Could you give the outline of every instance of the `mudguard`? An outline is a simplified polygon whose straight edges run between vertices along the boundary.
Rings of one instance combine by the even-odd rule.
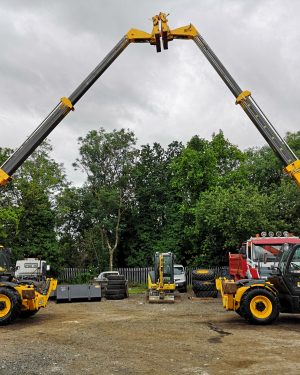
[[[244,279],[236,282],[238,288],[243,287],[262,287],[266,288],[276,295],[278,294],[277,290],[273,284],[268,281],[264,279]]]
[[[18,284],[13,282],[5,281],[0,281],[0,286],[7,286],[12,288],[16,288],[14,287],[18,286]]]

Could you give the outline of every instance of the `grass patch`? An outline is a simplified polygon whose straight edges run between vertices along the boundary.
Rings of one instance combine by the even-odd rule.
[[[145,293],[147,291],[147,287],[146,284],[129,284],[128,287],[129,295],[140,294]]]

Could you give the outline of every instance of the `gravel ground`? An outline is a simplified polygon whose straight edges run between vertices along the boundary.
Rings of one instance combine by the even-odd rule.
[[[180,299],[174,304],[150,304],[145,301],[144,295],[137,295],[121,301],[110,301],[58,304],[51,301],[46,308],[33,317],[17,321],[12,325],[1,327],[0,374],[10,375],[15,374],[33,375],[38,374],[96,374],[107,375],[120,374],[124,375],[145,374],[158,375],[181,374],[196,374],[200,375],[223,374],[300,374],[300,366],[298,361],[300,346],[300,316],[292,315],[281,315],[278,321],[271,326],[258,327],[246,324],[237,314],[223,310],[220,299],[193,300],[188,294],[182,294]]]

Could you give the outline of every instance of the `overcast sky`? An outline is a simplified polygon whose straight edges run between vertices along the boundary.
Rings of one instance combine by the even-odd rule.
[[[117,43],[130,28],[137,28],[151,33],[152,27],[151,17],[161,11],[169,13],[169,27],[175,28],[192,23],[211,47],[242,89],[250,90],[253,96],[282,136],[288,131],[294,132],[299,130],[300,101],[300,0],[143,0],[65,0],[27,0],[0,0],[0,29],[1,43],[0,66],[0,122],[1,138],[0,147],[18,148],[63,96],[69,96],[82,81]],[[234,105],[235,99],[193,41],[175,40],[169,44],[169,50],[156,53],[155,47],[148,44],[131,44],[127,48],[77,104],[75,108],[49,136],[54,149],[53,156],[57,162],[63,162],[69,178],[78,186],[84,178],[70,166],[78,155],[77,139],[92,129],[97,129],[101,126],[109,131],[125,127],[134,131],[139,144],[158,142],[165,146],[174,140],[186,142],[195,134],[210,140],[212,133],[222,129],[228,140],[242,149],[264,145],[265,141],[240,107]]]

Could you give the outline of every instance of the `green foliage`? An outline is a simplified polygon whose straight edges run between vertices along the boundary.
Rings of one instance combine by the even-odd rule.
[[[145,284],[131,283],[130,285],[129,283],[128,291],[129,295],[143,294],[146,293],[147,289],[147,285]]]
[[[132,176],[133,197],[130,212],[127,213],[127,225],[130,235],[123,238],[127,243],[124,253],[126,260],[126,265],[132,266],[136,265],[141,266],[145,266],[152,264],[153,254],[157,251],[171,251],[176,252],[176,247],[178,247],[178,240],[174,230],[169,237],[171,227],[175,226],[173,219],[176,219],[174,213],[176,202],[176,197],[170,183],[172,176],[172,171],[170,166],[173,158],[180,154],[182,147],[180,143],[174,142],[165,150],[158,143],[154,143],[152,147],[149,145],[142,146],[139,153]]]
[[[31,156],[22,166],[14,176],[14,181],[6,186],[3,190],[0,200],[3,204],[0,216],[0,241],[12,248],[15,258],[32,257],[39,257],[47,260],[51,265],[54,271],[58,269],[62,259],[56,235],[56,215],[55,211],[56,199],[56,195],[66,186],[64,173],[61,165],[57,164],[49,155],[52,149],[48,142],[44,142]],[[11,153],[10,151],[2,150],[1,155],[2,158]]]
[[[89,270],[78,274],[74,277],[70,279],[68,279],[68,284],[83,284],[90,283],[93,279],[95,277],[95,273],[93,270]],[[58,280],[60,283],[59,277]]]
[[[279,209],[276,203],[276,196],[263,194],[254,186],[250,184],[243,186],[233,186],[226,188],[218,186],[202,193],[197,204],[195,213],[196,219],[196,231],[202,241],[199,247],[199,255],[203,261],[213,263],[224,259],[227,251],[237,248],[239,244],[250,236],[263,230],[271,230],[275,231],[283,226],[283,222],[279,220]]]
[[[3,207],[0,212],[0,243],[5,246],[9,246],[9,241],[11,241],[14,236],[18,235],[19,231],[19,224],[20,220],[21,210],[19,207],[7,206],[9,207]]]
[[[290,178],[283,173],[281,163],[269,147],[250,149],[243,152],[225,138],[222,132],[213,135],[210,141],[193,136],[186,146],[174,141],[165,149],[158,143],[136,147],[136,140],[133,132],[124,129],[107,132],[101,128],[90,132],[79,140],[80,156],[74,164],[75,168],[83,170],[86,174],[86,182],[80,187],[73,187],[66,182],[63,167],[50,158],[52,148],[48,142],[41,145],[19,170],[13,182],[1,188],[0,205],[0,243],[13,249],[15,257],[38,256],[47,259],[57,273],[62,266],[89,268],[100,271],[116,266],[151,266],[154,252],[172,251],[176,256],[176,261],[188,266],[227,264],[227,252],[232,251],[250,236],[264,230],[287,230],[300,236],[300,190]],[[300,132],[287,134],[286,139],[296,154],[300,154]],[[78,277],[73,282],[88,282],[92,276],[92,271]],[[12,150],[0,148],[0,163],[11,154]]]
[[[133,133],[124,129],[118,131],[106,132],[102,127],[98,131],[94,130],[89,132],[85,137],[79,139],[80,149],[80,157],[74,164],[75,168],[80,168],[87,173],[87,182],[81,191],[82,195],[82,204],[79,210],[82,212],[80,225],[87,229],[81,233],[81,238],[80,245],[87,243],[92,244],[98,265],[102,266],[108,258],[103,256],[103,249],[109,254],[109,268],[112,269],[115,253],[118,247],[123,225],[122,221],[124,214],[128,207],[132,193],[131,188],[131,174],[136,156],[137,152],[134,146],[136,141]]]

